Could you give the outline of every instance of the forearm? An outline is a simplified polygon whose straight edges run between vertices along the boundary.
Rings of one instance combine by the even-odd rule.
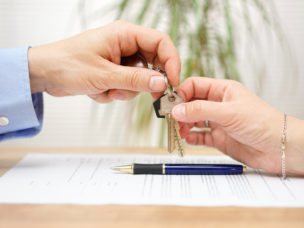
[[[288,116],[287,120],[286,137],[286,169],[288,173],[304,175],[304,120],[302,120],[292,117]]]
[[[28,68],[28,60],[27,56],[28,52],[28,47],[17,47],[19,48],[0,49],[0,116],[7,118],[7,123],[0,125],[0,141],[12,138],[32,136],[36,135],[41,129],[43,109],[43,101],[42,94],[38,93],[31,95]]]

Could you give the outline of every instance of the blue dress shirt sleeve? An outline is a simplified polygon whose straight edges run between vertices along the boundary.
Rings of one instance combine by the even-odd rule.
[[[42,93],[31,94],[28,64],[28,47],[19,47],[17,48],[0,49],[0,141],[15,138],[34,136],[40,132],[42,126],[43,114],[43,98]]]

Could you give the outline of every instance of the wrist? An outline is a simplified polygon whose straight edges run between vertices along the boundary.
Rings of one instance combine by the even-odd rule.
[[[304,143],[303,138],[304,130],[304,121],[290,116],[287,117],[286,142],[286,169],[287,173],[293,174],[304,175]]]
[[[45,70],[43,64],[43,56],[41,56],[40,52],[39,47],[35,47],[33,48],[29,48],[28,53],[28,59],[29,73],[30,81],[31,93],[44,92],[46,87],[46,75]]]

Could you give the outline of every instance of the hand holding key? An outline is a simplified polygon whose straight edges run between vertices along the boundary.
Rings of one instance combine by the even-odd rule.
[[[184,148],[182,140],[180,134],[179,130],[180,130],[178,122],[174,119],[172,117],[171,112],[174,107],[175,106],[181,103],[183,103],[183,99],[174,92],[173,89],[172,84],[171,86],[167,79],[166,73],[160,70],[164,75],[166,85],[167,89],[167,93],[162,96],[154,102],[154,107],[157,117],[162,118],[166,117],[168,137],[168,152],[171,153],[175,150],[176,146],[179,154],[179,156],[184,156]]]
[[[192,77],[184,81],[177,91],[180,96],[184,98],[185,102],[174,107],[171,113],[175,119],[181,122],[181,135],[190,144],[211,146],[217,148],[226,154],[243,163],[255,168],[260,168],[272,172],[281,173],[281,138],[283,122],[283,113],[269,105],[242,85],[236,81],[196,77]],[[304,175],[304,143],[303,138],[304,130],[304,121],[288,116],[287,123],[286,170],[289,173],[295,173]],[[205,120],[209,120],[211,131],[200,131],[199,129],[205,126]],[[194,131],[191,129],[194,127],[199,128]]]
[[[168,81],[167,77],[166,72],[159,67],[152,65],[152,69],[157,71],[163,74],[163,75],[167,90],[167,93],[163,95],[154,102],[154,106],[155,112],[158,118],[166,118],[167,125],[168,129],[167,128],[168,136],[168,152],[171,153],[176,149],[176,145],[180,156],[184,156],[184,149],[182,140],[180,136],[179,130],[180,130],[178,122],[171,117],[171,112],[174,106],[183,102],[183,99],[175,93],[172,86]],[[122,65],[127,66],[140,67],[149,68],[148,63],[145,58],[141,53],[136,53],[135,55],[128,57],[122,59]]]
[[[63,96],[84,94],[101,103],[109,102],[114,99],[126,100],[134,97],[139,92],[151,92],[154,97],[160,96],[166,88],[162,74],[154,70],[135,67],[120,66],[121,57],[131,56],[139,51],[149,63],[159,66],[167,72],[169,81],[172,85],[177,86],[179,83],[180,65],[181,65],[177,50],[168,35],[162,32],[149,28],[128,23],[121,21],[117,21],[106,26],[88,31],[65,40],[46,45],[30,48],[28,53],[31,89],[32,93],[45,91],[54,96]]]

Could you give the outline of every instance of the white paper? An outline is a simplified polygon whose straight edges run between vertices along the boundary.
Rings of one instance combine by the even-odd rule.
[[[77,155],[59,154],[30,154],[25,157],[13,168],[3,175],[0,179],[0,203],[67,204],[148,204],[194,206],[243,206],[266,207],[304,207],[304,178],[289,178],[285,181],[281,180],[279,176],[265,173],[258,170],[248,169],[248,173],[241,175],[229,175],[225,176],[203,175],[135,175],[119,173],[109,169],[114,166],[130,164],[135,162],[142,163],[238,163],[227,156],[193,156],[187,155],[184,159],[171,155],[140,155],[136,154],[130,155],[93,155],[81,154]]]

